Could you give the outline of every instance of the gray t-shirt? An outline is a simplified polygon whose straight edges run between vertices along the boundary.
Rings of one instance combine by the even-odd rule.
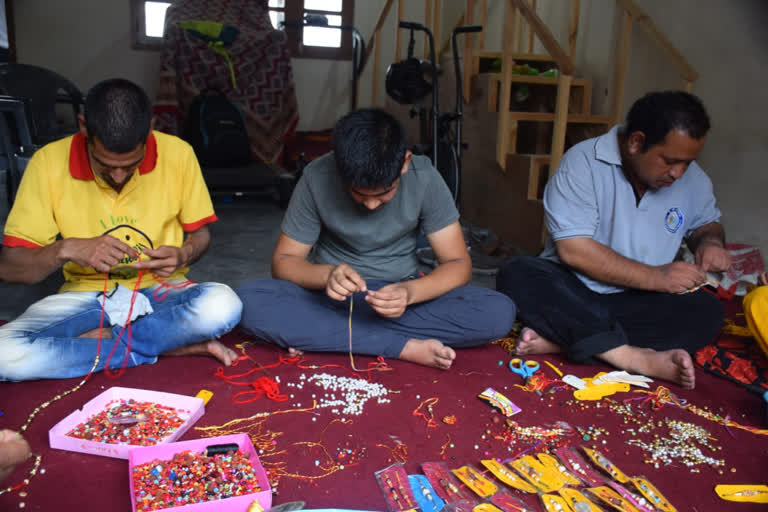
[[[307,166],[293,193],[281,227],[283,233],[296,241],[313,246],[309,261],[333,265],[347,263],[366,279],[379,279],[394,282],[417,272],[418,262],[415,251],[419,233],[431,234],[458,220],[459,215],[448,187],[427,157],[413,155],[407,172],[403,174],[393,199],[376,210],[370,211],[354,201],[338,177],[332,152],[315,160]]]
[[[624,174],[617,136],[621,127],[617,126],[598,138],[586,140],[572,147],[564,156],[556,172],[546,186],[544,200],[547,227],[550,235],[542,257],[559,262],[554,245],[555,241],[576,237],[588,237],[610,248],[624,257],[652,266],[664,265],[673,261],[683,239],[700,227],[719,220],[721,213],[716,204],[710,179],[695,161],[691,162],[684,175],[670,187],[646,191],[638,204],[631,184]],[[589,288],[598,293],[624,292],[623,288],[600,282],[580,273],[575,273]]]

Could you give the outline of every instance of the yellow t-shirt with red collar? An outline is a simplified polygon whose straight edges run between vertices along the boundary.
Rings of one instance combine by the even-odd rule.
[[[63,238],[93,238],[108,234],[135,248],[140,253],[146,248],[183,245],[184,232],[192,232],[217,219],[197,160],[191,147],[179,138],[159,132],[152,132],[147,139],[144,159],[119,194],[94,173],[90,165],[85,138],[81,133],[49,144],[37,151],[28,163],[13,206],[6,223],[3,246],[37,248],[53,244],[59,235]],[[102,291],[106,275],[70,261],[63,265],[66,282],[59,291]],[[119,283],[131,289],[135,286],[137,272],[129,266],[136,260],[128,255],[109,274],[108,290]],[[140,288],[150,287],[158,282],[148,271],[142,276]],[[184,278],[189,267],[183,267],[168,279]]]

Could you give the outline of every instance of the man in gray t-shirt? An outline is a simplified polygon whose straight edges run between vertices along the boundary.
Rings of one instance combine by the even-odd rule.
[[[509,263],[499,274],[496,287],[517,301],[525,327],[517,347],[518,355],[566,351],[573,360],[587,363],[595,358],[625,370],[675,382],[690,389],[696,384],[691,354],[712,340],[720,328],[723,315],[721,303],[705,290],[687,292],[704,283],[707,271],[724,271],[731,265],[710,180],[694,160],[703,147],[710,122],[699,99],[685,92],[650,93],[631,106],[626,126],[616,127],[601,137],[580,142],[566,153],[545,189],[544,202],[549,239],[541,258],[522,258]],[[696,257],[696,264],[674,261],[683,239]]]
[[[308,165],[294,192],[284,218],[272,262],[273,279],[247,282],[236,290],[245,304],[241,329],[295,351],[344,351],[398,358],[443,369],[449,368],[456,356],[454,348],[482,344],[507,334],[515,318],[515,304],[507,297],[490,289],[466,286],[471,276],[471,262],[458,220],[459,215],[445,182],[426,157],[414,155],[407,150],[405,133],[398,121],[382,110],[370,109],[350,113],[336,124],[333,135],[334,151]],[[423,233],[440,263],[429,275],[417,275],[416,243]],[[354,301],[353,323],[361,338],[350,341],[347,333],[349,301]]]

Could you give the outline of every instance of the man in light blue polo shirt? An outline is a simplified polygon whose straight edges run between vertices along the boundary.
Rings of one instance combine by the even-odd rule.
[[[635,102],[628,114],[626,125],[614,127],[608,134],[576,144],[565,155],[543,194],[549,238],[540,258],[519,258],[508,263],[497,276],[497,289],[513,298],[519,309],[519,317],[525,325],[516,350],[519,355],[565,351],[575,362],[603,361],[621,369],[675,382],[688,389],[696,384],[691,354],[713,339],[721,326],[723,313],[720,301],[704,290],[683,293],[705,282],[707,271],[724,271],[731,265],[710,180],[695,161],[704,144],[710,121],[700,100],[689,93],[671,91],[649,94]],[[674,260],[683,240],[696,257],[696,264]]]

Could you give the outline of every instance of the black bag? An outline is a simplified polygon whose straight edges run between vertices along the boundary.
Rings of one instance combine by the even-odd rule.
[[[201,165],[205,167],[233,167],[249,164],[252,160],[252,156],[249,139],[243,115],[239,107],[220,91],[213,89],[205,89],[192,101],[184,127],[182,138],[191,144]]]

